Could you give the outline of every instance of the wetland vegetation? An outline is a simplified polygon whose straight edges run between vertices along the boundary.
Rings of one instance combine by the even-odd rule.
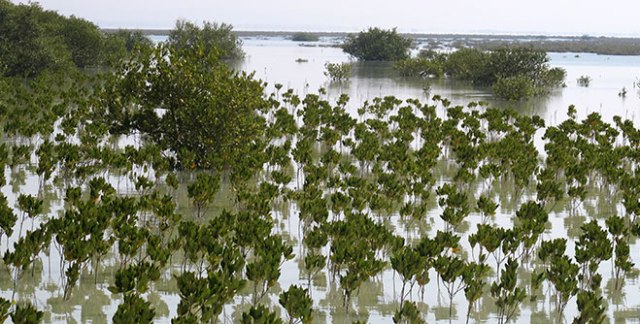
[[[1,276],[0,318],[24,323],[84,321],[201,323],[206,322],[285,323],[393,321],[397,323],[444,322],[551,322],[602,323],[620,318],[638,319],[637,305],[625,305],[625,296],[637,288],[640,215],[640,132],[631,118],[617,116],[608,121],[595,111],[581,118],[573,105],[558,122],[477,101],[462,105],[436,94],[425,99],[379,96],[356,104],[348,95],[329,96],[327,88],[302,93],[274,83],[272,93],[255,74],[234,70],[232,61],[243,56],[240,42],[226,24],[195,25],[181,20],[167,42],[153,45],[133,34],[122,32],[113,52],[105,48],[100,57],[116,58],[78,65],[70,45],[57,47],[69,61],[22,65],[7,59],[0,82],[0,116],[2,121],[0,219]],[[43,11],[36,5],[15,5],[0,1],[2,17],[51,17],[31,21],[36,27],[45,22],[74,20]],[[3,36],[2,42],[19,52],[22,39],[37,52],[48,53],[42,39],[62,37],[43,28],[32,28],[29,38]],[[518,54],[534,56],[534,70],[512,76],[549,73],[545,53],[533,50]],[[82,22],[95,42],[107,45],[111,36],[99,33],[93,24]],[[466,53],[486,59],[483,55],[512,55],[498,51]],[[424,58],[432,62],[441,56],[431,53]],[[13,58],[5,46],[1,57]]]

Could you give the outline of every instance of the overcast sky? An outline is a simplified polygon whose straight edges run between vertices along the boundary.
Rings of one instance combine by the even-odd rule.
[[[440,1],[422,0],[374,0],[362,1],[338,0],[187,0],[40,0],[40,4],[45,8],[67,15],[73,14],[95,22],[101,27],[156,28],[171,28],[179,17],[198,22],[202,20],[231,23],[236,30],[297,30],[320,31],[355,31],[374,26],[387,28],[396,27],[402,32],[447,33],[504,33],[519,34],[640,36],[640,25],[637,20],[640,9],[640,0],[530,0],[526,1],[510,0],[444,0]]]

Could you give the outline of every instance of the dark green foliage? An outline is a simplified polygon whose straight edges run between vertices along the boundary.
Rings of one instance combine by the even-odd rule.
[[[4,323],[6,320],[10,315],[9,310],[11,306],[11,302],[8,300],[0,297],[0,322]]]
[[[117,271],[115,275],[114,286],[108,287],[109,291],[113,293],[122,293],[126,294],[135,291],[139,293],[144,293],[148,290],[149,283],[158,280],[160,276],[160,271],[159,267],[144,261],[137,264],[131,265]]]
[[[292,34],[290,38],[292,41],[299,42],[312,42],[320,40],[318,36],[312,33],[302,32],[297,32],[293,34]]]
[[[116,30],[118,31],[106,33],[105,38],[103,41],[103,49],[104,47],[103,57],[104,63],[110,66],[116,66],[124,59],[130,58],[135,51],[155,46],[152,41],[139,31],[125,30]]]
[[[627,238],[629,234],[629,228],[624,218],[614,215],[607,218],[606,223],[609,232],[612,237],[614,257],[614,267],[615,289],[618,289],[622,287],[621,282],[623,275],[631,271],[631,270],[634,265],[630,258],[630,247]]]
[[[600,287],[600,276],[597,272],[601,262],[612,258],[613,254],[613,242],[608,238],[606,230],[601,228],[596,220],[592,221],[581,226],[582,233],[575,244],[575,259],[581,266],[581,271],[580,278],[584,286],[589,287]]]
[[[567,240],[559,238],[554,240],[546,241],[542,241],[538,250],[538,256],[544,263],[549,264],[549,262],[557,258],[562,258],[565,253]]]
[[[31,218],[41,213],[42,211],[43,200],[37,198],[30,195],[25,195],[21,194],[18,198],[18,207],[27,215]]]
[[[288,290],[280,294],[279,301],[280,305],[283,306],[289,315],[290,323],[295,323],[297,322],[307,324],[312,322],[313,319],[312,312],[313,301],[309,296],[308,289],[304,289],[298,286],[292,285]]]
[[[428,267],[429,269],[428,259],[422,256],[414,249],[409,246],[405,246],[400,249],[392,256],[390,258],[392,268],[400,275],[403,284],[402,286],[400,298],[400,310],[397,311],[402,313],[405,299],[410,292],[406,290],[407,285],[413,286],[414,283],[420,279],[419,285],[424,286],[428,280]],[[425,277],[425,272],[427,273],[426,278]]]
[[[603,297],[595,292],[587,290],[581,290],[577,296],[577,303],[580,314],[574,318],[573,323],[576,324],[598,324],[605,323],[607,319],[606,312],[606,306]]]
[[[258,110],[269,107],[263,95],[264,84],[245,73],[238,73],[229,69],[214,52],[201,51],[161,45],[130,62],[114,74],[114,83],[105,92],[104,103],[109,109],[109,114],[105,115],[114,132],[125,132],[138,131],[154,140],[161,148],[169,150],[176,154],[178,166],[187,169],[200,168],[221,170],[230,169],[253,168],[258,161],[243,158],[262,148],[262,137],[265,127],[264,118],[258,115]],[[159,108],[165,112],[161,117],[155,112]],[[204,44],[195,44],[204,50]]]
[[[433,266],[440,277],[448,295],[449,299],[449,316],[453,317],[453,299],[457,293],[464,289],[464,284],[463,275],[467,266],[463,260],[457,257],[443,256],[439,256],[435,261]]]
[[[413,302],[407,302],[403,304],[401,309],[396,311],[393,317],[393,323],[419,324],[426,323],[422,318],[422,316],[415,303]]]
[[[108,290],[125,298],[112,320],[116,322],[152,322],[155,312],[141,295],[166,283],[163,274],[173,274],[180,299],[173,323],[218,322],[225,307],[253,303],[251,310],[228,320],[252,323],[279,323],[279,305],[264,306],[277,295],[289,322],[309,322],[317,318],[310,295],[312,284],[322,285],[326,275],[328,291],[342,295],[348,312],[354,297],[368,298],[363,289],[379,283],[378,276],[395,271],[402,282],[394,322],[424,322],[414,294],[431,294],[435,284],[447,295],[452,316],[455,296],[463,292],[468,303],[467,322],[478,304],[491,311],[495,300],[499,321],[515,320],[519,306],[527,296],[537,297],[542,282],[560,315],[572,296],[578,295],[579,322],[606,320],[604,297],[600,297],[602,261],[611,259],[617,290],[633,271],[633,235],[640,233],[640,178],[636,176],[640,136],[633,123],[617,117],[612,127],[596,113],[578,121],[575,107],[570,108],[568,120],[546,129],[544,140],[546,157],[540,157],[533,140],[546,123],[538,116],[522,116],[512,110],[487,108],[482,102],[459,107],[436,95],[431,105],[390,96],[373,99],[357,109],[358,116],[351,116],[348,95],[329,102],[326,91],[301,97],[277,84],[275,94],[265,97],[263,83],[230,71],[214,46],[134,48],[147,42],[141,33],[107,37],[105,44],[136,54],[110,79],[97,79],[97,89],[85,89],[86,79],[74,79],[67,92],[47,85],[60,76],[42,74],[28,81],[0,79],[0,113],[9,144],[0,145],[0,162],[18,193],[26,177],[40,176],[39,196],[19,195],[13,210],[0,195],[0,225],[12,244],[2,256],[20,294],[21,277],[41,270],[39,261],[53,248],[59,250],[63,299],[72,300],[88,282],[87,272],[93,272],[97,284],[100,270],[113,277]],[[461,51],[446,56],[431,52],[419,53],[420,67],[406,69],[449,74],[481,84],[487,81],[529,77],[533,85],[560,84],[564,71],[539,69],[545,60],[537,53]],[[606,229],[569,212],[566,226],[575,243],[575,260],[564,254],[571,242],[564,238],[540,242],[541,234],[549,228],[548,212],[559,213],[550,203],[562,203],[565,192],[572,202],[595,198],[615,203],[623,217],[592,211],[589,200],[587,214],[605,218]],[[308,274],[308,290],[296,285],[280,292],[282,268],[297,264]],[[201,216],[217,195],[233,212],[216,210],[206,217],[183,221],[177,211],[188,209],[187,195]],[[15,210],[43,224],[39,228],[17,235]],[[464,230],[466,218],[484,217],[467,240],[455,232]],[[118,135],[134,133],[135,143],[122,148]],[[300,234],[296,239],[287,222],[299,220]],[[79,19],[69,26],[87,31],[92,27]],[[10,304],[0,298],[0,315],[8,316]],[[524,290],[518,276],[531,280],[531,293]],[[95,65],[80,54],[73,65]],[[209,169],[183,174],[170,168]],[[66,190],[49,190],[49,179]],[[64,205],[56,205],[55,193],[64,195]],[[293,261],[295,243],[300,247],[300,259]],[[526,201],[536,186],[537,201]],[[70,38],[92,38],[79,31]],[[431,214],[436,203],[442,210],[441,215]],[[116,189],[114,179],[128,181]],[[438,275],[430,287],[430,270]],[[486,288],[493,269],[496,280]],[[358,304],[357,316],[366,316]],[[496,264],[488,266],[489,254]]]
[[[345,81],[349,79],[351,75],[351,65],[347,63],[331,63],[327,62],[325,65],[325,70],[324,74],[328,77],[333,81]]]
[[[4,195],[0,193],[0,239],[4,233],[4,235],[11,236],[13,232],[13,228],[18,218],[14,213],[12,209],[7,205],[8,203],[7,199]]]
[[[70,53],[73,63],[77,66],[81,68],[89,66],[95,66],[101,63],[101,50],[103,47],[103,42],[105,38],[103,34],[96,25],[86,20],[72,16],[66,19],[60,31]]]
[[[242,49],[242,42],[233,32],[233,26],[225,23],[203,22],[202,28],[191,22],[184,20],[178,20],[174,28],[169,35],[168,44],[182,50],[192,50],[201,45],[205,56],[211,55],[209,53],[216,52],[222,59],[238,59],[244,56]]]
[[[556,67],[546,70],[543,74],[543,84],[548,87],[562,87],[567,86],[563,83],[566,77],[566,72],[563,68]]]
[[[15,5],[8,1],[3,0],[0,4],[0,72],[6,76],[14,76],[28,78],[39,75],[46,71],[65,71],[74,66],[80,68],[114,63],[117,59],[125,57],[132,50],[127,47],[127,41],[120,41],[113,37],[106,37],[96,25],[86,20],[74,16],[65,17],[53,11],[44,10],[37,3],[21,4]]]
[[[41,323],[44,316],[44,312],[38,310],[29,302],[19,302],[14,310],[11,314],[11,319],[13,323],[20,324],[34,324]]]
[[[127,52],[131,52],[138,48],[153,47],[153,42],[140,31],[126,30],[119,30],[115,32],[107,35],[124,42],[124,48]]]
[[[398,62],[394,66],[401,74],[407,76],[430,75],[439,76],[443,74],[461,80],[466,80],[479,85],[491,86],[495,95],[501,98],[509,100],[516,100],[525,99],[535,95],[547,93],[551,88],[561,86],[567,73],[562,68],[548,68],[548,58],[546,52],[527,47],[501,47],[488,52],[473,48],[463,48],[449,54],[442,54],[423,52],[417,57]]]
[[[483,217],[488,218],[486,217],[491,217],[495,216],[497,208],[500,206],[496,203],[485,195],[481,195],[478,199],[477,202],[477,206],[478,210],[482,213]]]
[[[405,38],[398,34],[395,28],[390,30],[381,29],[377,28],[370,28],[355,35],[349,35],[343,44],[342,47],[345,52],[355,57],[359,60],[368,61],[395,61],[405,59],[409,57],[409,51],[413,44],[411,39]]]
[[[179,293],[181,299],[177,308],[178,312],[177,317],[171,321],[175,323],[206,322],[216,319],[221,312],[225,304],[232,299],[235,295],[245,284],[244,280],[238,279],[232,271],[226,270],[220,271],[209,271],[207,277],[203,278],[199,278],[192,272],[185,272],[176,277]]]
[[[192,201],[194,206],[196,207],[197,217],[201,217],[204,210],[212,201],[219,188],[220,177],[219,177],[207,172],[202,172],[197,175],[195,181],[187,187],[189,197]]]
[[[459,191],[456,187],[449,184],[444,184],[435,191],[440,197],[438,200],[438,204],[444,209],[442,215],[440,216],[447,224],[447,230],[455,230],[463,222],[465,217],[469,214],[470,210],[467,195],[463,192]]]
[[[502,271],[499,281],[494,282],[490,288],[491,296],[495,298],[495,302],[498,309],[498,315],[499,323],[506,323],[515,316],[520,304],[523,302],[526,297],[526,293],[523,288],[517,287],[518,281],[517,276],[518,262],[515,260],[510,258],[507,262],[505,267]]]
[[[146,301],[136,294],[130,293],[124,294],[124,300],[118,307],[112,319],[114,323],[125,323],[129,324],[140,323],[153,323],[153,319],[155,315],[155,311],[151,306],[150,302]]]
[[[483,296],[485,288],[487,285],[486,278],[491,268],[487,265],[483,263],[477,263],[471,262],[465,266],[462,276],[464,283],[464,287],[465,297],[468,301],[467,316],[466,322],[469,322],[471,310],[478,301]]]
[[[495,95],[506,100],[517,101],[522,99],[531,97],[534,92],[533,80],[526,76],[522,75],[517,76],[504,78],[500,78],[493,84],[492,89]]]
[[[282,320],[278,316],[263,305],[256,306],[251,307],[248,311],[242,314],[241,323],[244,324],[282,324]]]
[[[546,279],[550,281],[554,285],[556,292],[557,311],[559,315],[563,313],[565,307],[569,299],[578,293],[578,284],[579,276],[578,278],[579,267],[577,264],[573,263],[569,257],[564,255],[560,257],[555,257],[551,260],[550,265],[545,274]]]
[[[490,55],[486,52],[472,48],[462,48],[448,55],[445,65],[445,72],[449,75],[458,79],[471,81],[471,82],[480,84],[485,83],[490,79],[491,71],[488,64]]]
[[[28,231],[15,242],[13,251],[7,251],[3,256],[4,263],[12,268],[16,271],[16,278],[21,272],[31,268],[34,262],[38,257],[41,252],[51,244],[52,232],[47,223],[43,224],[37,229],[33,231]]]
[[[344,294],[345,308],[349,308],[351,297],[366,280],[383,270],[385,262],[376,256],[377,252],[387,247],[392,241],[392,233],[381,224],[377,224],[364,213],[350,213],[345,219],[331,223],[330,231],[331,243],[331,253],[329,257],[333,266],[332,273],[340,273],[339,282]]]
[[[260,299],[268,293],[269,289],[275,285],[280,277],[281,272],[280,268],[283,262],[293,259],[294,256],[292,247],[283,242],[280,237],[272,236],[268,236],[255,247],[254,258],[246,267],[246,278],[254,283],[254,287],[253,304],[256,305]]]
[[[431,77],[429,76],[440,77],[444,75],[443,66],[437,62],[428,59],[420,58],[416,58],[414,59],[406,59],[398,61],[394,63],[393,68],[400,73],[401,76],[410,77]]]
[[[520,206],[520,207],[516,214],[517,223],[514,225],[519,232],[520,239],[522,240],[523,247],[527,256],[539,240],[540,235],[542,235],[549,218],[547,213],[541,204],[532,201],[528,201]]]
[[[546,52],[525,47],[505,47],[490,51],[488,67],[491,72],[489,79],[484,81],[487,83],[493,83],[502,78],[509,78],[519,76],[525,76],[537,82],[542,79],[544,71],[548,69],[548,57]]]
[[[46,20],[54,17],[53,25],[55,29],[55,21],[59,19],[56,14],[44,11],[38,4],[20,5],[13,5],[8,1],[3,0],[0,9],[0,72],[7,76],[31,77],[39,74],[46,69],[60,68],[70,56],[59,37],[46,28]]]

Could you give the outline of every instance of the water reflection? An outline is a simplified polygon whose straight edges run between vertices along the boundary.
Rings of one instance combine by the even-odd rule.
[[[324,62],[349,61],[339,49],[319,47],[301,47],[289,42],[276,42],[260,39],[245,42],[248,59],[242,64],[245,70],[253,71],[271,84],[281,83],[303,94],[325,86],[331,99],[345,92],[353,98],[349,106],[352,112],[364,101],[376,96],[394,95],[403,98],[420,98],[426,100],[433,94],[439,94],[459,104],[482,100],[495,107],[512,108],[524,113],[542,115],[551,125],[565,119],[566,106],[576,103],[580,117],[591,111],[600,111],[607,121],[616,113],[632,119],[639,100],[633,93],[623,100],[615,92],[636,77],[636,61],[616,57],[602,62],[600,57],[552,56],[552,64],[564,67],[568,70],[568,87],[524,102],[514,103],[491,99],[490,89],[475,87],[465,82],[446,79],[418,79],[396,77],[389,63],[354,63],[352,80],[340,83],[328,83],[323,73]],[[0,286],[3,296],[16,295],[17,299],[36,301],[39,307],[47,310],[46,322],[78,322],[108,323],[123,297],[108,291],[119,264],[116,256],[108,255],[98,270],[88,265],[69,300],[63,300],[61,289],[60,257],[56,249],[50,249],[49,256],[45,255],[20,277],[16,285],[9,272],[0,271]],[[311,277],[310,286],[316,312],[313,316],[317,322],[388,322],[398,307],[399,278],[388,266],[383,273],[364,283],[346,310],[343,293],[336,279],[324,269]],[[591,219],[602,219],[617,212],[619,201],[604,188],[590,188],[589,198],[575,210],[567,210],[568,201],[560,201],[551,209],[550,223],[545,232],[545,239],[560,237],[577,238],[581,233],[579,226]],[[283,272],[279,284],[272,288],[268,303],[278,310],[277,294],[291,284],[309,285],[303,262],[305,251],[301,244],[300,222],[296,204],[282,201],[272,215],[277,223],[276,231],[295,247],[297,258],[282,265]],[[467,304],[463,294],[456,295],[450,315],[449,302],[433,270],[430,284],[425,288],[412,290],[410,297],[429,321],[461,322],[465,320]],[[504,226],[511,226],[511,220],[521,203],[535,196],[535,187],[516,192],[513,180],[475,183],[469,186],[469,195],[485,192],[500,203],[499,213],[489,221]],[[624,290],[613,290],[615,283],[610,274],[611,264],[604,264],[601,272],[607,278],[604,293],[610,305],[609,314],[615,321],[640,320],[640,308],[636,304],[640,297],[637,272],[625,278]],[[433,193],[427,203],[429,211],[424,219],[400,218],[396,209],[391,214],[376,212],[387,227],[412,242],[426,235],[432,237],[444,225]],[[145,297],[154,307],[158,321],[167,322],[175,315],[179,299],[174,276],[183,265],[180,256],[176,256],[173,264],[152,287]],[[27,192],[41,195],[45,201],[45,213],[55,215],[63,209],[63,186],[48,185],[38,189],[38,177],[30,170],[19,167],[9,170],[9,184],[14,195]],[[557,316],[555,301],[548,286],[544,288],[547,293],[535,301],[528,301],[520,310],[518,322],[569,322],[578,310],[571,301],[562,316]],[[252,290],[248,285],[224,311],[220,320],[233,323],[250,307]],[[476,322],[494,323],[496,310],[493,298],[488,293],[471,309],[471,319]],[[217,210],[234,208],[230,187],[225,183],[210,208],[213,216]],[[458,229],[464,242],[477,225],[486,222],[478,213],[472,213]],[[442,159],[436,168],[439,182],[450,181],[456,169],[451,161]],[[194,215],[184,187],[175,193],[180,214]],[[573,81],[577,75],[591,74],[595,80],[591,88],[578,88]],[[135,190],[128,179],[114,175],[120,193],[133,194]],[[518,275],[526,281],[538,264],[525,261]],[[191,183],[194,174],[186,173],[179,176],[182,184]],[[639,249],[636,241],[632,243],[632,255],[637,256]],[[32,228],[38,222],[25,222],[25,228]],[[297,63],[296,58],[304,58],[309,62]],[[466,257],[469,251],[462,251],[461,256]]]

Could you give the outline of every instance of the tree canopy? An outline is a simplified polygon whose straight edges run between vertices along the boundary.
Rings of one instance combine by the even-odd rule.
[[[488,52],[473,48],[464,48],[448,54],[441,54],[430,51],[421,51],[416,58],[412,58],[396,62],[394,66],[403,76],[422,76],[429,75],[440,76],[444,74],[457,79],[469,81],[475,84],[492,87],[495,95],[501,98],[511,100],[518,100],[538,94],[546,93],[550,88],[562,85],[566,72],[560,68],[550,68],[548,64],[549,59],[546,52],[529,47],[503,47]]]
[[[367,61],[394,61],[409,58],[409,51],[413,45],[413,41],[398,34],[395,28],[390,30],[386,30],[375,27],[359,33],[355,35],[350,34],[342,45],[343,51],[355,57],[360,60]]]
[[[160,44],[154,50],[142,52],[140,56],[124,65],[113,74],[113,81],[103,97],[111,115],[105,117],[112,120],[112,130],[118,132],[141,132],[165,149],[175,153],[178,166],[223,170],[227,168],[242,155],[260,145],[260,139],[264,129],[264,119],[257,114],[258,109],[265,108],[267,103],[264,97],[264,84],[246,72],[234,72],[221,60],[216,51],[206,51],[203,43],[193,44],[194,48],[187,49],[170,44],[164,45]]]
[[[129,53],[131,49],[126,47],[125,33],[116,34],[108,37],[94,24],[86,20],[74,16],[66,17],[52,11],[45,10],[36,3],[22,4],[15,5],[6,0],[0,0],[0,73],[7,76],[33,77],[46,70],[62,69],[72,67],[82,68],[107,64]],[[149,45],[149,40],[144,41],[138,38],[138,44]]]
[[[219,53],[220,57],[224,59],[238,59],[243,57],[244,53],[242,49],[242,42],[233,32],[233,26],[225,23],[204,22],[202,28],[191,22],[184,20],[178,20],[174,29],[169,33],[168,43],[177,48],[191,48],[200,43],[205,51],[208,52],[215,48]]]

